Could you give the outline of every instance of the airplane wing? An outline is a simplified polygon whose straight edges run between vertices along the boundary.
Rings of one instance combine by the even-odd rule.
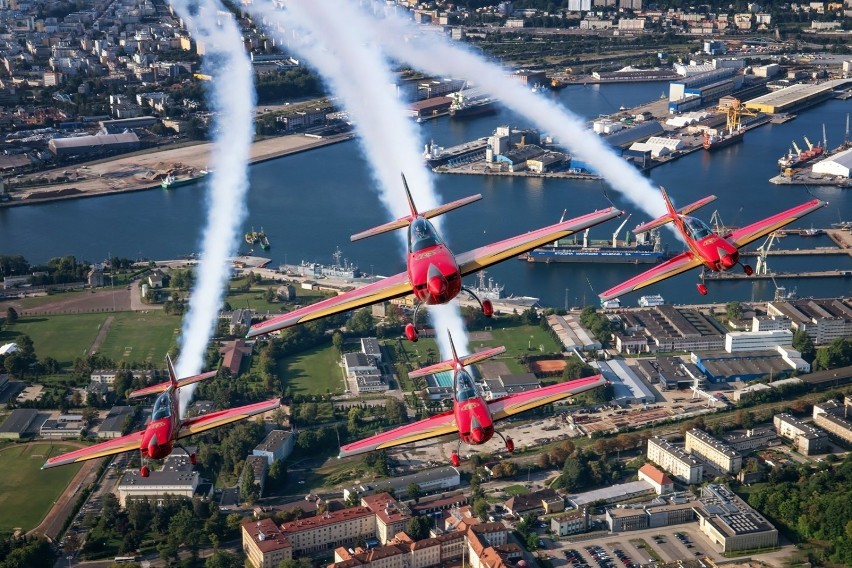
[[[432,438],[458,432],[453,411],[448,411],[423,420],[397,427],[382,433],[342,446],[338,457],[341,458]]]
[[[142,442],[144,431],[143,430],[114,439],[59,455],[48,459],[42,467],[42,469],[50,468],[108,456],[131,451],[138,451]]]
[[[246,337],[250,338],[303,323],[403,296],[412,292],[407,273],[403,272],[394,276],[383,279],[371,284],[272,318],[254,325],[249,330]]]
[[[270,400],[230,409],[219,411],[189,419],[183,421],[182,425],[177,437],[179,439],[194,435],[205,431],[223,426],[233,422],[243,420],[255,415],[274,410],[280,407],[280,399],[276,399]]]
[[[153,394],[158,394],[166,391],[171,385],[169,381],[153,385],[134,391],[129,394],[129,398],[134,398],[147,396]],[[177,386],[179,388],[210,378],[216,375],[218,371],[211,371],[197,375],[196,375],[179,380]]]
[[[702,261],[698,258],[690,251],[686,251],[677,256],[650,269],[610,289],[599,295],[602,301],[606,301],[650,285],[665,279],[676,275],[701,265]]]
[[[473,250],[456,256],[457,261],[461,274],[465,276],[502,261],[541,246],[545,245],[569,235],[614,218],[620,216],[623,212],[615,208],[611,207],[579,217],[485,246]]]
[[[505,352],[505,347],[502,346],[479,351],[475,353],[460,357],[459,360],[462,366],[468,366]],[[415,378],[422,377],[427,375],[450,371],[454,368],[454,360],[446,360],[438,363],[409,372],[409,378]]]
[[[827,203],[819,199],[815,199],[777,214],[770,217],[734,231],[727,239],[739,248],[767,235],[776,230],[818,209],[827,205]]]
[[[493,420],[500,420],[531,409],[562,400],[571,396],[605,385],[606,381],[600,374],[595,376],[578,379],[513,395],[490,401],[488,404]]]

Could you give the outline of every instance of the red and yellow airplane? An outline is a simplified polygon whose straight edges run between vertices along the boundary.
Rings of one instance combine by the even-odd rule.
[[[462,442],[472,445],[481,445],[487,442],[496,434],[504,441],[507,451],[512,452],[515,445],[510,437],[505,437],[494,429],[494,422],[534,408],[553,403],[606,384],[601,374],[487,401],[478,393],[471,376],[464,367],[504,353],[505,347],[492,348],[461,357],[457,356],[451,335],[450,342],[453,358],[409,373],[409,377],[414,378],[442,372],[453,371],[453,409],[426,419],[402,426],[341,447],[339,457],[341,458],[433,438],[452,433],[458,433],[459,439],[457,447],[450,456],[451,464],[457,467],[460,463],[458,449]]]
[[[151,419],[144,430],[50,458],[41,469],[59,466],[135,450],[139,450],[142,457],[141,477],[148,477],[150,472],[146,463],[147,459],[162,459],[168,456],[180,439],[278,408],[280,404],[280,399],[276,399],[212,413],[192,418],[182,420],[179,415],[179,401],[178,388],[215,376],[216,370],[178,380],[171,359],[167,355],[167,362],[170,381],[151,386],[132,392],[129,397],[139,397],[151,394],[161,393],[155,401]],[[190,454],[191,464],[196,464],[195,454]]]
[[[457,256],[444,244],[429,219],[481,199],[480,194],[461,199],[421,213],[417,212],[404,175],[403,182],[411,213],[407,216],[352,236],[353,241],[408,226],[407,271],[354,290],[270,319],[252,326],[247,334],[249,338],[321,318],[381,302],[413,293],[418,303],[414,318],[421,303],[426,305],[445,304],[454,298],[463,290],[479,302],[484,314],[489,317],[494,313],[490,300],[479,300],[474,293],[462,286],[462,277],[525,252],[621,215],[621,211],[611,207],[482,247]],[[405,327],[406,337],[412,341],[418,340],[414,322]]]
[[[723,235],[716,234],[702,221],[688,214],[715,200],[716,196],[709,196],[675,211],[665,189],[661,187],[668,213],[654,220],[639,226],[633,232],[637,234],[673,222],[687,245],[688,250],[663,263],[600,294],[603,302],[650,285],[701,265],[701,282],[696,286],[701,295],[708,294],[704,276],[707,269],[717,272],[729,271],[740,264],[738,249],[826,205],[824,201],[815,199],[742,228],[731,231]],[[753,274],[753,269],[748,265],[741,265],[747,275]]]

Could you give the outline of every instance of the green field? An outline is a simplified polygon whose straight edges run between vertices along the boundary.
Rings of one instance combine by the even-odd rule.
[[[14,341],[19,334],[28,335],[33,341],[36,354],[39,358],[50,356],[54,358],[64,366],[71,365],[75,358],[85,356],[109,314],[95,313],[86,314],[22,317],[17,322],[6,327],[0,334],[0,343]]]
[[[282,381],[283,389],[290,388],[293,394],[324,394],[328,391],[335,393],[344,393],[343,373],[338,364],[340,360],[338,350],[330,345],[326,347],[312,349],[295,356],[288,357],[279,362],[279,377]]]
[[[142,363],[150,361],[159,366],[163,363],[166,354],[171,347],[176,344],[182,321],[180,317],[166,314],[161,310],[150,310],[146,313],[138,312],[117,312],[106,336],[97,352],[117,362],[124,361]]]
[[[81,465],[72,465],[40,471],[41,467],[48,457],[77,448],[61,442],[44,442],[31,444],[9,446],[0,453],[0,533],[8,532],[17,527],[27,530],[34,528],[39,523],[79,469]]]

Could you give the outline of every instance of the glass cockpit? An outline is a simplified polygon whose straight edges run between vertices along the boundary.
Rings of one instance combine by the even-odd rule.
[[[714,233],[712,231],[703,221],[696,218],[687,216],[683,218],[686,231],[693,240],[700,240]]]
[[[439,240],[431,224],[425,219],[420,218],[415,220],[410,224],[409,231],[409,252],[417,252],[421,250],[438,244]]]
[[[464,402],[477,396],[473,381],[469,375],[464,370],[458,373],[456,389],[456,398],[458,402]]]
[[[168,393],[162,393],[155,401],[152,416],[152,420],[157,420],[170,417],[171,415],[171,401]]]

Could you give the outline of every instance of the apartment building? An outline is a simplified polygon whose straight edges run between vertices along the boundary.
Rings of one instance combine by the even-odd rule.
[[[328,512],[320,516],[298,520],[283,524],[280,529],[282,533],[292,545],[294,554],[308,554],[329,548],[341,546],[352,546],[362,539],[375,537],[376,531],[375,513],[366,507],[354,507],[332,512]]]
[[[258,521],[248,519],[243,522],[241,527],[243,551],[253,568],[277,568],[281,562],[292,559],[292,546],[272,519],[265,519]]]
[[[690,453],[697,455],[729,475],[734,475],[742,469],[742,455],[726,444],[718,440],[712,436],[701,430],[694,428],[686,432],[686,441],[685,450]]]
[[[813,406],[813,418],[816,425],[825,430],[831,435],[847,443],[852,443],[852,420],[850,420],[850,411],[852,411],[852,397],[846,397],[844,406],[832,400],[819,404]]]
[[[677,479],[688,484],[700,483],[703,475],[703,465],[681,448],[673,445],[665,439],[660,437],[649,438],[647,453],[648,459],[670,473]]]
[[[794,442],[798,451],[806,455],[824,452],[827,446],[828,438],[826,431],[807,424],[789,414],[779,414],[774,417],[773,422],[779,436],[786,438]]]

